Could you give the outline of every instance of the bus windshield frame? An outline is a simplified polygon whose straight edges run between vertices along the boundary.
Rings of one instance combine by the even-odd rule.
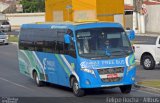
[[[128,56],[131,54],[133,54],[133,50],[131,44],[127,35],[123,28],[111,27],[102,27],[100,28],[94,28],[84,29],[80,29],[76,31],[76,41],[78,54],[80,57],[92,59],[108,59],[124,57]]]

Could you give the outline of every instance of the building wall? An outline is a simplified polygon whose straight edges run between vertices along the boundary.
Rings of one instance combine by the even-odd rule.
[[[0,12],[2,12],[9,7],[9,4],[4,3],[0,2]]]
[[[7,13],[15,13],[16,11],[16,0],[0,0],[0,12]]]
[[[5,14],[1,13],[0,14],[0,21],[2,21],[6,20],[6,18]]]
[[[98,14],[96,13],[97,5],[96,4],[97,0],[72,0],[72,4],[73,8],[72,7],[73,13],[72,17],[73,15],[73,21],[86,20],[92,20],[90,19],[94,20],[97,19],[96,15]]]
[[[17,13],[15,14],[6,14],[6,16],[8,19],[10,23],[13,28],[15,27],[19,27],[23,24],[30,23],[41,22],[45,22],[45,13]]]
[[[102,21],[111,21],[118,22],[122,24],[124,26],[125,19],[124,18],[124,0],[97,0],[97,18]]]
[[[72,5],[72,0],[45,0],[46,13],[45,17],[47,22],[48,21],[54,21],[54,19],[57,19],[55,21],[61,21],[61,19],[68,21],[68,20],[72,20],[72,16],[69,16],[68,17],[68,13],[71,15],[72,15],[72,11],[68,11],[67,9],[67,5],[68,6]],[[57,15],[59,16],[56,16]]]
[[[46,0],[46,21],[66,21],[70,20],[71,21],[88,20],[93,20],[97,19],[101,21],[105,21],[118,22],[122,24],[124,26],[125,19],[124,18],[124,0]],[[70,9],[66,9],[67,5],[68,6],[72,7]]]
[[[129,5],[133,5],[133,0],[124,0],[125,4]]]
[[[73,10],[96,10],[96,4],[97,0],[72,0]]]
[[[159,13],[160,9],[160,5],[147,5],[147,15],[145,17],[146,28],[146,32],[160,33],[160,14]]]

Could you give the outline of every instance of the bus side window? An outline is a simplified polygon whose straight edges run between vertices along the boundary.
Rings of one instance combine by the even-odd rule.
[[[36,37],[35,42],[35,51],[43,52],[50,53],[57,53],[56,48],[57,40],[56,42],[57,37],[56,30],[46,29],[37,29],[34,34],[35,34]]]
[[[58,47],[56,47],[58,51],[59,54],[64,54],[63,51],[63,42],[59,41],[57,41],[57,45],[56,46]]]
[[[47,38],[43,36],[45,33],[44,34],[45,30],[43,29],[35,29],[34,32],[34,36],[33,37],[35,44],[35,51],[41,52],[45,51],[43,49],[44,46],[45,48],[45,42],[46,44],[45,38]],[[37,38],[34,38],[35,37]]]
[[[59,54],[64,54],[64,37],[66,29],[58,29],[56,30],[57,38],[57,42],[56,49],[57,49]]]
[[[19,43],[19,48],[23,50],[24,50],[34,51],[35,47],[34,49],[34,42],[32,38],[33,36],[33,30],[31,29],[21,29],[21,31]]]
[[[76,54],[75,45],[73,41],[71,39],[71,43],[69,47],[69,51],[70,53],[69,54],[74,57],[76,58]]]

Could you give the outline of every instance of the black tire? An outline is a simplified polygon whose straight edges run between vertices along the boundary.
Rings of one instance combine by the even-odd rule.
[[[143,63],[141,63],[144,69],[147,70],[151,70],[155,69],[155,62],[154,58],[150,55],[145,55],[142,57],[142,61],[141,62]]]
[[[74,95],[78,97],[81,97],[85,95],[85,90],[80,88],[79,87],[78,83],[76,79],[77,78],[72,78],[71,80],[71,84]]]
[[[34,80],[37,86],[40,87],[44,85],[44,83],[38,79],[40,78],[38,77],[37,72],[34,72]]]
[[[121,93],[128,94],[131,92],[132,86],[133,85],[124,85],[126,86],[121,86],[119,87],[121,91]]]
[[[10,43],[5,43],[5,45],[8,45]]]

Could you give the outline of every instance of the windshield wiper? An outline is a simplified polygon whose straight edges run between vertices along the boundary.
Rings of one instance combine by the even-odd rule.
[[[114,54],[117,53],[122,53],[126,55],[128,55],[133,52],[129,52],[127,49],[127,51],[123,50],[116,50],[118,51],[114,51],[111,53],[115,55],[113,56],[118,56],[123,54]]]
[[[111,56],[106,55],[102,55],[100,56],[90,58],[93,59],[98,59],[109,58]]]

